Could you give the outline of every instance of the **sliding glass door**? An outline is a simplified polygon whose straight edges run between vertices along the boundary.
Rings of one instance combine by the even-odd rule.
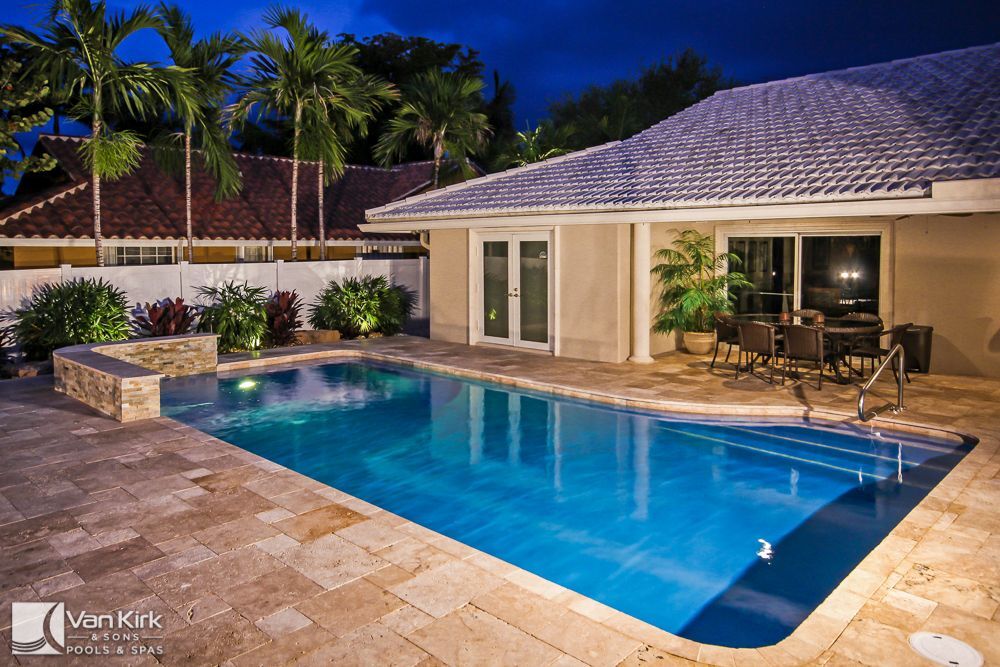
[[[801,236],[801,278],[802,292],[801,307],[819,310],[834,317],[853,312],[879,313],[880,236],[872,235]]]
[[[729,242],[729,252],[739,257],[740,261],[737,266],[730,266],[730,270],[742,272],[753,285],[750,287],[734,290],[736,313],[778,313],[793,310],[795,297],[795,236],[745,237],[730,237]]]
[[[735,235],[727,237],[727,250],[741,259],[737,266],[730,266],[730,270],[744,273],[753,286],[734,290],[736,313],[773,314],[803,308],[820,310],[832,318],[851,312],[879,313],[880,234],[822,234],[790,233],[773,235]]]
[[[478,284],[477,332],[480,340],[538,349],[550,349],[550,272],[548,232],[480,234],[477,248],[480,261],[477,274]]]

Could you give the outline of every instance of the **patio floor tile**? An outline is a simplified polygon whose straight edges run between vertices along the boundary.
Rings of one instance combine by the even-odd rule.
[[[258,578],[221,591],[218,596],[247,618],[255,621],[297,604],[324,591],[321,587],[303,575],[288,567],[283,567]]]
[[[543,665],[553,661],[561,655],[559,650],[476,607],[463,606],[408,635],[410,641],[448,665],[502,665],[514,667],[522,665]]]
[[[338,504],[329,504],[323,507],[307,511],[299,515],[275,522],[272,526],[300,542],[309,542],[366,520],[365,516]]]
[[[503,580],[483,570],[461,561],[456,560],[425,571],[408,580],[390,587],[391,592],[421,610],[435,617],[440,617],[464,605],[478,595],[491,590],[503,584]]]

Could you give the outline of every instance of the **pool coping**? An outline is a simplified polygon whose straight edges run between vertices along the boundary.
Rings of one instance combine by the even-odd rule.
[[[974,447],[862,560],[787,638],[773,645],[746,650],[707,644],[680,637],[460,542],[422,526],[414,525],[441,540],[455,541],[483,562],[501,561],[518,575],[504,577],[530,591],[604,626],[677,657],[717,666],[748,665],[799,665],[816,660],[830,649],[863,607],[878,592],[896,584],[909,569],[908,554],[920,542],[905,535],[915,525],[927,529],[932,525],[923,518],[942,504],[947,505],[974,478],[976,470],[986,464],[973,455]],[[848,413],[814,408],[786,406],[751,406],[635,399],[608,392],[591,391],[502,374],[478,371],[364,348],[350,342],[331,345],[311,345],[254,355],[231,355],[219,359],[217,374],[311,361],[346,359],[366,359],[426,370],[633,409],[682,414],[816,418],[841,423],[858,420]],[[880,419],[872,422],[883,428],[979,443],[978,438],[936,426]],[[379,511],[389,512],[347,494],[357,506],[369,505]],[[553,600],[569,592],[572,603]]]

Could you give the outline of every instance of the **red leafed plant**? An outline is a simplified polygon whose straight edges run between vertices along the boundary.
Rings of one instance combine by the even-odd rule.
[[[296,291],[280,291],[274,293],[266,304],[268,331],[268,343],[274,347],[293,345],[296,341],[296,333],[302,324],[299,318],[300,300]]]
[[[185,304],[182,298],[171,299],[166,298],[152,304],[146,303],[144,307],[139,305],[132,311],[138,331],[141,336],[152,337],[182,335],[190,332],[198,313],[197,309],[193,306]]]

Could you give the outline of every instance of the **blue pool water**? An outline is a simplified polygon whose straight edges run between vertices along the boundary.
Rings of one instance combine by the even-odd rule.
[[[203,375],[164,381],[162,391],[163,413],[676,634],[703,642],[739,647],[765,646],[786,637],[972,446],[842,426],[810,425],[800,421],[712,421],[629,411],[393,366],[353,362],[319,364],[229,377]]]

